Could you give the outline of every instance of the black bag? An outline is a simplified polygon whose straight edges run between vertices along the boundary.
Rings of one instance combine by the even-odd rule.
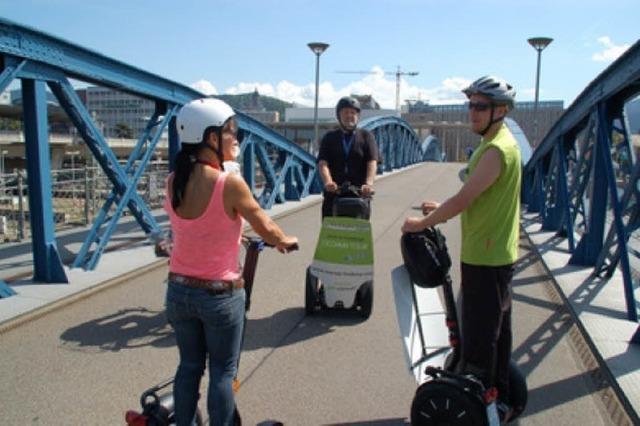
[[[445,283],[451,266],[451,259],[448,253],[445,238],[439,230],[435,228],[429,228],[421,232],[413,233],[404,233],[401,239],[401,250],[404,263],[413,282],[420,287],[436,287]]]

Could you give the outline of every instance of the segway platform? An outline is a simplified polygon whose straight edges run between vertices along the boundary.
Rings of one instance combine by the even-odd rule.
[[[424,288],[413,285],[405,266],[399,266],[392,270],[392,285],[398,324],[403,344],[405,359],[409,371],[414,375],[416,381],[419,385],[429,378],[424,371],[427,364],[436,367],[443,367],[447,354],[451,351],[447,329],[441,325],[445,324],[446,312],[441,299],[438,288]]]
[[[373,296],[373,249],[371,225],[368,220],[349,217],[336,217],[324,217],[313,260],[307,272],[307,289],[305,302],[307,313],[311,313],[319,305],[324,308],[343,308],[347,309],[360,306],[364,316],[369,317]]]

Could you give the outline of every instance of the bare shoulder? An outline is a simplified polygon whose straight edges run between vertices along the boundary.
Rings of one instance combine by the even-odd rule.
[[[502,154],[501,152],[498,148],[494,147],[489,147],[482,155],[481,159],[480,157],[480,162],[490,163],[491,164],[500,163],[502,158]]]
[[[234,187],[236,188],[246,186],[246,182],[244,180],[242,176],[236,173],[228,173],[226,178],[225,185],[230,187]]]
[[[251,192],[243,178],[239,174],[233,173],[229,173],[226,178],[224,187],[225,195],[235,197],[239,196],[242,197]]]

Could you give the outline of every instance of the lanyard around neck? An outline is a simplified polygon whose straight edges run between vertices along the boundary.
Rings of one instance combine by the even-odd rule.
[[[343,132],[342,139],[342,144],[344,156],[344,161],[345,173],[348,173],[348,159],[349,155],[353,142],[355,138],[355,130],[354,132],[351,136],[347,142],[347,140],[346,136]]]

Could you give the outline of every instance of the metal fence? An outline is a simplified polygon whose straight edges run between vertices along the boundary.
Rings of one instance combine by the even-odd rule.
[[[60,231],[74,227],[90,225],[112,190],[113,184],[99,167],[90,164],[80,167],[52,170],[53,217],[56,231]],[[31,238],[29,215],[29,189],[25,170],[16,170],[11,173],[0,174],[0,244],[23,241]],[[166,161],[157,161],[149,164],[137,185],[137,192],[152,210],[161,207],[165,195],[164,182],[168,172],[168,165]]]

